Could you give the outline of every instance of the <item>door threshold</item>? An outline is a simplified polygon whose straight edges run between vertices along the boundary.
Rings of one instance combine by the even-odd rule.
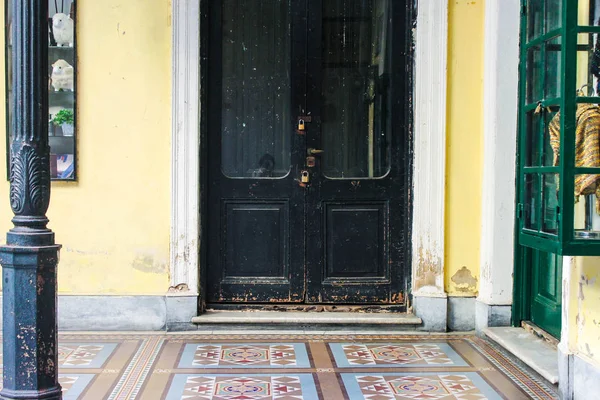
[[[342,313],[346,312],[351,313],[405,313],[406,309],[406,305],[379,305],[375,304],[367,305],[337,304],[275,304],[271,303],[259,304],[229,303],[231,304],[217,303],[211,303],[206,306],[207,311],[245,311],[292,312],[329,312]]]
[[[559,344],[559,340],[554,337],[544,330],[538,326],[529,321],[522,321],[521,324],[522,328],[536,336],[544,340],[548,343],[556,348]]]
[[[204,325],[291,325],[299,326],[312,325],[347,325],[395,326],[414,327],[422,324],[422,320],[413,314],[407,313],[368,313],[346,312],[302,312],[256,311],[237,311],[216,310],[207,312],[192,318],[192,323]]]
[[[502,347],[537,373],[546,380],[552,384],[558,384],[558,356],[556,348],[544,340],[522,328],[514,327],[488,327],[483,330],[484,334],[490,339]]]

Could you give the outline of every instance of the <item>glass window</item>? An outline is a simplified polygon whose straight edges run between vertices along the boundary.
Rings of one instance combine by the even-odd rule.
[[[48,47],[48,89],[49,93],[48,128],[50,151],[50,172],[52,180],[74,180],[76,176],[76,87],[77,83],[76,76],[77,65],[76,56],[75,0],[49,0],[48,19]],[[6,24],[7,68],[7,152],[10,151],[12,116],[12,62],[11,58],[12,34],[12,14],[11,3],[7,2]]]
[[[323,173],[329,179],[376,178],[386,175],[390,167],[391,131],[391,81],[392,61],[390,0],[350,1],[323,1],[323,38],[322,112],[321,131],[324,154],[321,156]]]
[[[520,149],[519,210],[520,244],[544,251],[565,255],[600,255],[600,27],[600,0],[551,0],[543,1],[529,0],[524,2],[527,12],[523,22],[521,50],[520,115],[519,143]]]
[[[600,2],[593,0],[578,0],[578,25],[585,26],[594,26],[599,24],[600,16]]]
[[[290,170],[291,140],[293,136],[290,110],[291,98],[290,58],[291,52],[290,1],[254,0],[224,0],[222,4],[222,63],[221,170],[227,176],[233,178],[278,178],[286,176]]]

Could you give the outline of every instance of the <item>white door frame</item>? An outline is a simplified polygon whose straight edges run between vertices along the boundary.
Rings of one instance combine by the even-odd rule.
[[[446,107],[448,0],[419,0],[417,12],[415,79],[414,185],[412,278],[416,296],[445,297],[444,286],[444,242]],[[176,295],[200,296],[199,266],[200,202],[200,113],[200,5],[198,0],[173,0],[172,125],[172,188],[170,285],[177,288]]]

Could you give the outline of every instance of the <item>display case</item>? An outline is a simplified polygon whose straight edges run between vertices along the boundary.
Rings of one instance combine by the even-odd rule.
[[[525,246],[564,255],[600,255],[600,82],[600,44],[598,39],[600,32],[600,0],[522,0],[519,120],[518,226],[519,243]]]
[[[76,72],[77,66],[76,43],[76,7],[75,0],[48,0],[48,83],[47,88],[49,92],[48,123],[50,154],[50,171],[52,180],[75,180],[77,155],[76,148],[76,92]],[[5,1],[6,17],[5,29],[6,47],[6,53],[7,147],[7,154],[10,150],[12,115],[12,61],[11,57],[12,35],[12,10],[10,1]],[[7,157],[7,172],[10,168],[9,157]]]

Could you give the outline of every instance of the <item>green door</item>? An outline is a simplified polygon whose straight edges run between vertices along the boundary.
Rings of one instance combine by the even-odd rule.
[[[560,338],[561,325],[562,271],[562,256],[534,249],[522,247],[522,265],[526,281],[524,286],[528,289],[523,294],[529,298],[524,299],[526,304],[522,318],[524,320],[529,320],[556,338]]]

